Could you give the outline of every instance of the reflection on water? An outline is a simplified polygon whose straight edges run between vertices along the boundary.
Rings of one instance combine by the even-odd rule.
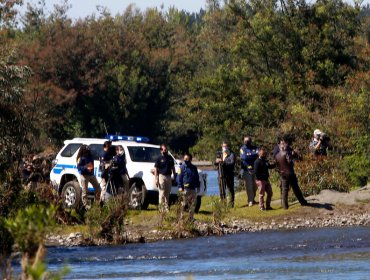
[[[213,170],[209,171],[205,171],[207,174],[207,195],[219,195],[219,191],[218,182],[217,178],[218,174],[216,170]]]
[[[207,173],[207,195],[211,196],[215,195],[219,195],[219,190],[218,181],[217,176],[218,178],[218,174],[217,170],[206,170],[208,171],[203,171]],[[237,178],[235,176],[235,188],[236,190],[239,183]]]
[[[346,279],[366,279],[370,273],[370,268],[368,264],[370,259],[370,239],[369,228],[365,227],[358,228],[344,228],[316,229],[293,231],[275,231],[255,233],[247,233],[218,237],[207,237],[185,240],[168,241],[144,244],[132,244],[123,246],[101,247],[50,248],[48,256],[49,268],[55,270],[68,263],[72,271],[67,278],[74,279],[184,279],[190,275],[195,279],[264,279],[268,278],[279,279],[296,278],[303,279]]]

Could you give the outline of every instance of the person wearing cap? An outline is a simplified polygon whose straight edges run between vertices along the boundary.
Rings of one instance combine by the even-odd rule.
[[[317,129],[315,129],[313,134],[313,138],[309,145],[309,148],[313,155],[318,158],[322,158],[327,156],[327,150],[329,146],[328,139],[328,138],[321,130]]]
[[[196,166],[191,163],[192,159],[192,155],[189,153],[185,153],[184,158],[184,163],[180,167],[178,171],[178,184],[179,192],[182,198],[181,203],[182,207],[181,216],[182,217],[185,210],[187,206],[189,213],[189,221],[193,221],[197,193],[200,189],[200,183],[198,170]]]

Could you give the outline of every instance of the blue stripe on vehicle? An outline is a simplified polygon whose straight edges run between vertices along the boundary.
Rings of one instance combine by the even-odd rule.
[[[70,165],[62,164],[58,164],[54,167],[64,168],[77,169],[77,165]]]
[[[61,173],[63,169],[61,168],[54,168],[53,171],[53,173],[57,174],[61,174]]]
[[[53,169],[52,172],[55,174],[61,174],[64,168],[65,169],[77,169],[77,165],[58,164],[57,164]],[[95,167],[94,170],[94,175],[98,178],[100,178],[101,174],[101,172],[98,167]],[[94,189],[91,185],[91,183],[89,183],[88,188],[89,191],[94,191]]]
[[[63,169],[77,169],[77,166],[75,165],[58,164],[57,164],[56,165],[53,169],[53,173],[56,174],[60,174],[62,173]]]

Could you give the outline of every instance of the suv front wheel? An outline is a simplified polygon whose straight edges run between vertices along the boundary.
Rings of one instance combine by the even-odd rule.
[[[146,195],[146,190],[144,185],[139,182],[134,182],[131,187],[129,191],[129,206],[131,209],[140,210],[140,209],[145,210],[147,209],[149,204]]]
[[[78,183],[79,182],[71,181],[65,184],[62,190],[62,196],[63,204],[65,208],[71,208],[78,209],[81,199],[81,189]]]

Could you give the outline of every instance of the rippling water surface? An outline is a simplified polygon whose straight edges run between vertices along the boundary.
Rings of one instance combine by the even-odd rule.
[[[99,247],[56,248],[48,248],[48,266],[50,270],[60,269],[66,264],[70,267],[71,271],[66,278],[73,279],[268,279],[370,279],[370,228],[366,227],[355,228],[339,228],[292,231],[273,231],[257,233],[247,233],[217,237],[207,237],[185,240],[167,241],[144,244],[131,244],[123,246]]]

